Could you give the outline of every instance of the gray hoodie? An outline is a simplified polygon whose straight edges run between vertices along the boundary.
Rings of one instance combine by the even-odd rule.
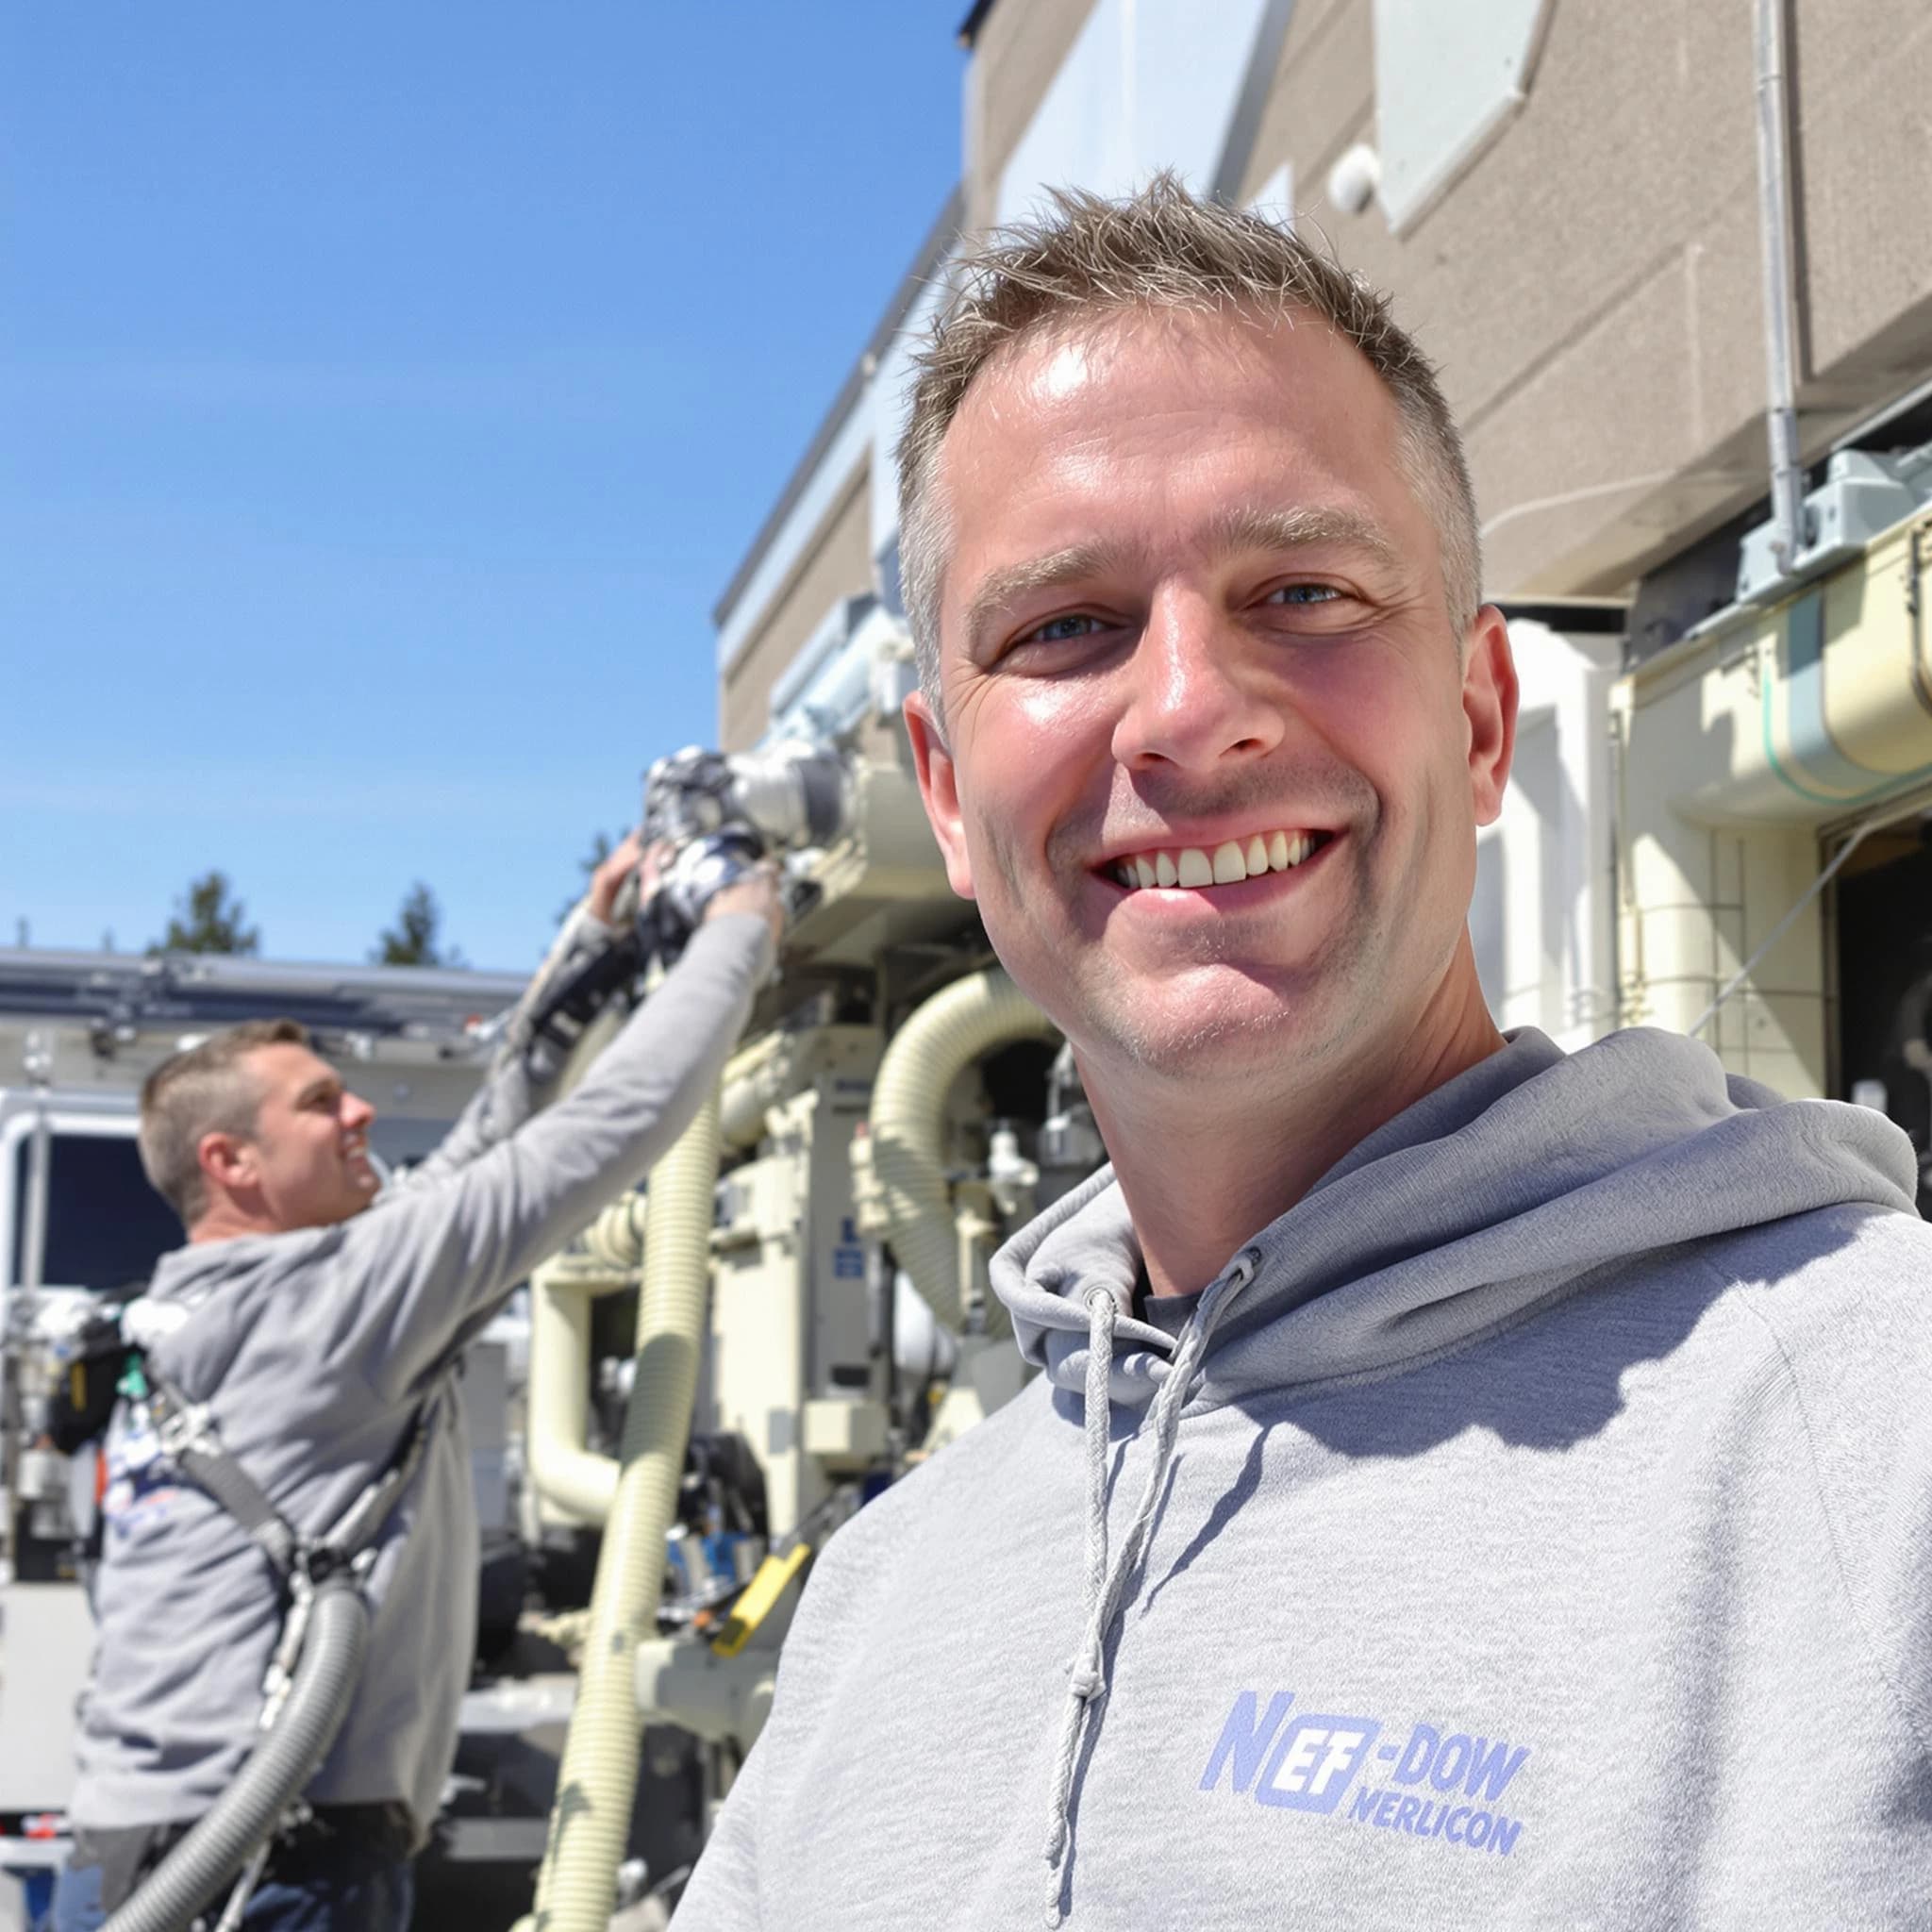
[[[994,1264],[1024,1355],[1046,1371],[1021,1397],[859,1513],[818,1562],[785,1651],[774,1707],[681,1906],[676,1932],[1074,1927],[1926,1927],[1932,1913],[1932,1236],[1913,1213],[1912,1149],[1880,1115],[1830,1102],[1782,1103],[1678,1036],[1632,1030],[1568,1057],[1531,1031],[1361,1142],[1195,1298],[1134,1316],[1138,1251],[1119,1191],[1104,1173],[1023,1232]]]
[[[766,922],[740,914],[704,926],[673,972],[569,1097],[532,1120],[515,1071],[486,1087],[415,1184],[393,1202],[336,1226],[190,1245],[164,1257],[136,1321],[154,1369],[211,1411],[225,1446],[298,1529],[325,1532],[391,1459],[419,1406],[432,1404],[435,1419],[422,1463],[384,1530],[369,1587],[375,1609],[367,1663],[345,1725],[308,1794],[314,1803],[404,1801],[426,1832],[451,1761],[473,1651],[478,1553],[470,1453],[452,1362],[529,1271],[643,1175],[691,1118],[735,1041],[772,954]],[[230,1783],[256,1739],[263,1674],[281,1619],[274,1573],[246,1533],[163,1457],[137,1405],[124,1404],[109,1436],[106,1545],[94,1600],[99,1641],[83,1715],[73,1820],[93,1829],[192,1819]]]

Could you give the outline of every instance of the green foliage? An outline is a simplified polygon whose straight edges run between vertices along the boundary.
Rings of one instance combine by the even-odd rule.
[[[461,967],[467,964],[458,948],[441,943],[439,938],[442,910],[426,884],[418,880],[404,897],[394,926],[382,932],[371,958],[375,963],[392,966]]]
[[[259,949],[259,929],[243,926],[245,908],[241,900],[230,898],[230,883],[225,874],[217,868],[193,880],[177,905],[162,938],[149,945],[147,953],[184,952],[254,957]]]

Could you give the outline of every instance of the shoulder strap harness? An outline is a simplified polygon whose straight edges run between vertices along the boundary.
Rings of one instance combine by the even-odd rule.
[[[376,1538],[421,1463],[438,1397],[434,1391],[422,1404],[389,1466],[368,1484],[334,1527],[320,1537],[307,1537],[287,1520],[221,1441],[208,1403],[192,1404],[170,1382],[148,1372],[146,1401],[160,1447],[244,1529],[267,1557],[290,1603],[290,1611],[264,1681],[263,1730],[273,1726],[290,1689],[306,1633],[314,1591],[323,1579],[347,1565],[361,1582],[375,1563]]]

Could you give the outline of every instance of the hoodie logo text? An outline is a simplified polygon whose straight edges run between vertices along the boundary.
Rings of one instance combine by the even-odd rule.
[[[1529,1746],[1417,1722],[1403,1740],[1377,1744],[1384,1727],[1376,1717],[1302,1711],[1290,1716],[1295,1694],[1277,1690],[1263,1707],[1259,1693],[1246,1690],[1236,1697],[1198,1783],[1204,1793],[1224,1789],[1270,1808],[1312,1812],[1469,1849],[1512,1856],[1524,1829],[1521,1819],[1504,1814],[1499,1805],[1530,1753]]]

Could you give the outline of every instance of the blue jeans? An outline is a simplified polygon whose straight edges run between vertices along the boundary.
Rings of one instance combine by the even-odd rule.
[[[243,1932],[408,1932],[414,1895],[411,1860],[396,1856],[391,1846],[347,1838],[328,1848],[327,1859],[294,1857],[284,1872],[273,1866],[253,1893],[242,1921]],[[90,1843],[84,1836],[58,1882],[45,1932],[97,1932],[124,1898],[104,1896],[105,1864],[88,1857]],[[225,1888],[204,1914],[209,1924],[219,1916],[227,1896]]]

